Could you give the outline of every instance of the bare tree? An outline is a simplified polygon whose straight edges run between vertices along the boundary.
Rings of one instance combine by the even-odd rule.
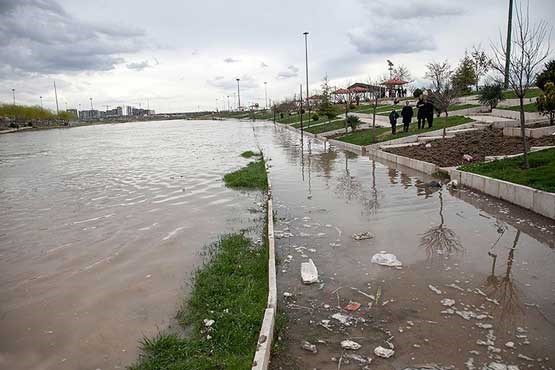
[[[550,28],[547,23],[543,20],[536,24],[531,24],[529,12],[529,2],[524,10],[522,4],[516,8],[516,26],[513,30],[511,45],[512,52],[509,62],[508,76],[506,76],[510,88],[515,94],[519,100],[520,110],[520,125],[524,151],[524,159],[525,167],[529,169],[528,154],[528,145],[525,133],[525,124],[524,101],[527,92],[533,84],[538,72],[538,67],[546,60],[550,53],[550,46],[549,42]],[[505,72],[505,65],[507,53],[507,41],[500,35],[499,44],[491,44],[493,53],[492,64],[492,68],[504,76]]]
[[[482,77],[486,75],[490,68],[491,64],[491,60],[482,49],[480,44],[477,46],[473,46],[470,52],[470,56],[474,64],[474,68],[476,76],[475,88],[477,92],[479,87],[479,82]]]
[[[427,64],[426,66],[428,70],[424,77],[432,81],[432,89],[435,91],[441,91],[446,83],[450,82],[453,71],[451,66],[446,59],[445,61],[441,62],[432,62]]]
[[[393,77],[410,82],[413,80],[411,74],[409,70],[406,66],[402,65],[400,65],[393,69],[392,73]]]

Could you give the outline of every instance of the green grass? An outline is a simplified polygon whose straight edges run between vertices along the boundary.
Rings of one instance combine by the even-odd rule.
[[[549,192],[555,193],[555,149],[549,149],[531,153],[528,156],[530,167],[528,170],[524,168],[522,156],[514,158],[506,159],[485,163],[468,164],[460,167],[461,170],[487,176]]]
[[[450,127],[472,122],[473,120],[469,118],[460,116],[451,116],[447,118],[447,124],[445,124],[445,117],[438,118],[434,118],[433,125],[431,129],[418,130],[416,123],[411,124],[407,133],[402,133],[402,123],[397,124],[397,134],[392,136],[390,127],[376,128],[376,140],[373,140],[372,129],[362,130],[339,137],[337,140],[357,145],[363,146],[372,144],[376,142],[383,142],[411,135],[418,134]]]
[[[56,119],[68,121],[68,120],[77,119],[73,114],[68,112],[62,111],[58,114],[46,109],[36,106],[30,106],[7,104],[0,104],[0,117],[15,117],[17,121],[48,120],[56,120]]]
[[[478,104],[457,104],[449,107],[449,111],[454,111],[459,110],[472,108],[479,107],[481,106]]]
[[[536,103],[535,102],[533,103],[525,104],[524,107],[524,111],[527,112],[538,112],[538,107]],[[498,109],[502,109],[516,111],[520,111],[520,107],[518,104],[517,106],[503,107],[497,107]]]
[[[310,128],[303,129],[307,132],[315,134],[331,131],[339,129],[343,129],[345,126],[345,118],[330,122],[322,125],[315,126],[311,126]]]
[[[250,150],[249,150],[242,153],[241,152],[241,156],[245,158],[250,158],[255,156],[259,156],[262,154],[254,152]]]
[[[267,177],[264,158],[250,163],[242,169],[229,173],[224,176],[224,181],[227,186],[233,188],[240,188],[253,189],[257,188],[265,191],[268,187]]]
[[[530,89],[525,93],[525,98],[532,98],[540,96],[543,92],[539,89]],[[511,91],[507,91],[503,92],[503,95],[504,99],[516,99],[517,97],[513,90],[509,90]]]
[[[247,370],[251,368],[261,323],[267,302],[268,286],[267,267],[268,253],[266,245],[260,246],[255,245],[242,234],[230,234],[222,237],[219,241],[208,248],[209,261],[195,273],[191,298],[184,304],[177,317],[180,325],[189,327],[193,330],[188,337],[172,333],[161,333],[153,338],[146,338],[142,341],[140,357],[136,364],[129,367],[130,370],[214,370],[222,369],[237,370]],[[215,320],[214,324],[208,329],[204,323],[204,319]]]

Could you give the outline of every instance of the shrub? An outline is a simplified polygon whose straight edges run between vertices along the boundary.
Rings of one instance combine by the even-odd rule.
[[[495,108],[500,101],[504,99],[502,86],[500,84],[496,84],[492,85],[486,84],[480,89],[478,99],[481,104],[490,106],[490,111]]]
[[[359,117],[354,115],[348,115],[347,118],[347,125],[351,128],[353,132],[356,131],[357,126],[361,123],[359,122],[361,122]]]
[[[554,125],[555,117],[555,84],[552,82],[547,82],[544,87],[545,93],[538,97],[537,100],[538,111],[543,115],[548,116],[550,121],[550,125]]]
[[[314,121],[318,121],[319,119],[319,115],[315,113],[315,114],[312,115],[312,120]]]
[[[419,98],[423,93],[423,92],[420,88],[416,88],[413,93],[413,97],[415,98]]]
[[[352,110],[354,110],[356,107],[354,103],[350,103],[349,105],[349,109]]]

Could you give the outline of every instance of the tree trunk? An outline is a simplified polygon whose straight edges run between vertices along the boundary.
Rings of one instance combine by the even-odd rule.
[[[525,133],[525,121],[524,102],[524,98],[520,96],[519,100],[520,106],[520,124],[522,140],[523,141],[524,155],[523,153],[525,168],[529,170],[528,153],[528,146],[527,139]]]

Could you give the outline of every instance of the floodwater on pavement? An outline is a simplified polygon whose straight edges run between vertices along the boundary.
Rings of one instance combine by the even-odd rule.
[[[537,369],[554,369],[555,314],[555,225],[553,221],[466,189],[436,189],[425,186],[432,178],[411,170],[331,148],[316,140],[303,140],[302,146],[297,133],[277,128],[271,149],[266,152],[270,158],[277,236],[279,307],[288,315],[288,323],[279,341],[281,349],[273,358],[272,369],[402,369],[436,365],[440,368],[479,369],[492,362]],[[319,282],[309,285],[301,284],[300,264],[312,259],[319,270]],[[371,262],[372,255],[383,251],[394,254],[403,264],[400,268],[380,266]],[[378,346],[395,350],[394,355],[387,359],[377,357],[373,351]],[[361,345],[359,350],[342,349],[340,343],[349,339]],[[352,234],[369,232],[374,238],[354,241]],[[317,354],[302,348],[304,340],[316,346]],[[361,307],[351,312],[346,307],[350,303],[358,303]],[[341,323],[334,316],[348,322]]]
[[[116,124],[0,135],[0,369],[12,370],[47,369],[65,370],[125,368],[137,359],[138,342],[144,336],[151,336],[171,325],[192,272],[202,261],[201,249],[223,233],[249,228],[262,209],[256,205],[264,200],[260,192],[244,193],[226,188],[221,178],[225,173],[243,166],[249,161],[239,156],[243,151],[257,149],[251,123],[169,121]]]

